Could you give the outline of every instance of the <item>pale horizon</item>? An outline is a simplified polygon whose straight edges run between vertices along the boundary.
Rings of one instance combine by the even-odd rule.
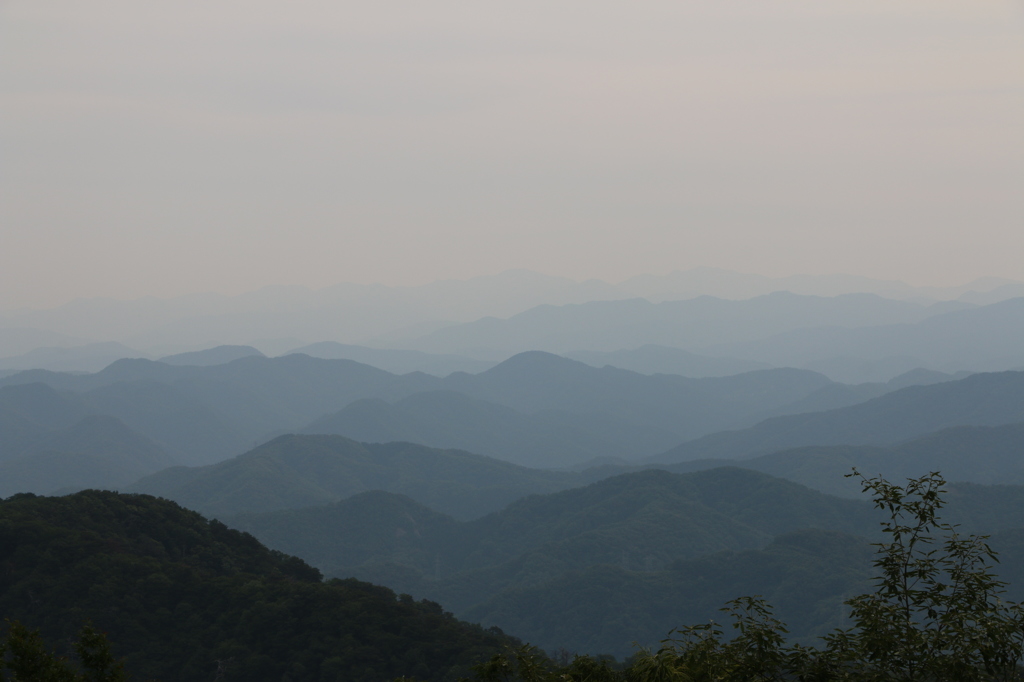
[[[527,269],[578,280],[618,282],[640,274],[713,267],[773,277],[846,273],[925,286],[955,286],[984,277],[1024,278],[1024,6],[1019,2],[858,1],[823,4],[807,0],[719,5],[662,2],[469,5],[445,1],[424,7],[393,3],[353,7],[311,0],[293,3],[153,3],[8,0],[0,4],[0,146],[0,310],[52,307],[79,298],[171,298],[201,291],[233,295],[281,284],[321,289],[342,282],[407,286]]]
[[[1024,281],[1000,277],[984,276],[948,284],[916,283],[902,279],[874,278],[863,275],[848,273],[826,273],[816,274],[801,272],[777,276],[750,272],[743,272],[710,266],[699,266],[694,268],[657,273],[647,272],[639,273],[614,281],[597,278],[576,278],[533,270],[528,268],[511,268],[493,273],[463,277],[451,277],[418,282],[395,284],[370,281],[364,282],[340,281],[321,286],[311,286],[299,283],[269,283],[254,288],[235,291],[194,290],[163,296],[154,294],[107,296],[78,296],[47,305],[0,308],[0,315],[32,311],[56,310],[78,302],[91,301],[110,301],[123,303],[153,299],[161,301],[171,301],[193,297],[216,296],[230,299],[277,290],[302,290],[312,293],[325,292],[346,287],[369,288],[379,287],[395,290],[411,290],[447,283],[468,283],[481,280],[498,279],[518,273],[527,273],[544,278],[563,280],[581,285],[592,282],[618,287],[640,278],[666,278],[676,275],[705,271],[718,272],[744,277],[764,278],[775,281],[804,278],[813,279],[862,279],[879,284],[900,284],[915,289],[946,291],[960,290],[986,292],[1005,284],[1016,284]],[[847,293],[861,293],[853,290]]]

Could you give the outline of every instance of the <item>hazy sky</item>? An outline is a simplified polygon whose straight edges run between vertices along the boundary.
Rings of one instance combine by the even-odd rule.
[[[323,286],[341,281],[409,284],[524,267],[572,277],[610,279],[707,265],[765,274],[848,272],[928,284],[952,284],[985,274],[1024,279],[1024,3],[981,0],[617,0],[375,2],[227,0],[0,0],[0,306],[49,305],[80,296],[172,295],[197,291],[239,292],[275,282]]]

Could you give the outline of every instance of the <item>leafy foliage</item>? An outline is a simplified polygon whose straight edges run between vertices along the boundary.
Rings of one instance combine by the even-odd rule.
[[[726,637],[723,627],[713,622],[676,629],[657,651],[642,650],[625,670],[604,669],[605,678],[588,677],[580,663],[559,666],[525,649],[497,655],[476,669],[476,680],[521,680],[525,682],[584,681],[592,678],[640,682],[734,682],[800,680],[808,682],[991,682],[1023,679],[1019,666],[1024,652],[1024,606],[1001,601],[1005,585],[992,574],[991,563],[997,558],[982,536],[961,536],[953,526],[939,522],[944,480],[935,472],[899,486],[880,478],[860,478],[864,490],[873,494],[875,505],[890,515],[882,527],[889,541],[877,544],[875,591],[847,600],[853,626],[829,633],[818,648],[786,643],[787,628],[760,597],[744,597],[731,601],[725,609],[732,617],[733,637]]]
[[[883,528],[890,541],[882,545],[874,566],[880,571],[876,591],[848,601],[855,626],[852,631],[835,633],[826,638],[827,653],[837,657],[852,655],[857,666],[878,675],[883,672],[894,679],[967,680],[999,679],[1015,670],[1024,648],[1024,608],[1015,603],[1004,604],[1000,599],[1006,585],[995,577],[990,565],[997,558],[983,536],[960,536],[954,527],[938,521],[944,482],[937,472],[908,482],[904,488],[879,478],[862,480],[865,491],[872,491],[876,506],[889,512],[890,520]],[[936,531],[942,533],[941,546],[937,547]]]
[[[30,630],[19,622],[8,623],[6,638],[0,644],[0,682],[4,682],[4,669],[12,673],[12,682],[22,681],[29,682],[126,682],[128,678],[122,662],[115,659],[105,636],[88,624],[83,626],[73,647],[80,664],[81,672],[65,657],[47,650],[38,631]]]

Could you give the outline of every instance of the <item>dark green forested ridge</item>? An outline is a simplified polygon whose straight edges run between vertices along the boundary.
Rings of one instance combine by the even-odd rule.
[[[247,530],[271,545],[304,557],[318,556],[317,565],[351,569],[364,563],[399,562],[394,552],[409,557],[408,565],[436,577],[438,572],[444,577],[501,564],[529,552],[541,551],[570,569],[605,563],[643,570],[721,550],[753,548],[767,544],[774,535],[810,527],[871,535],[878,517],[865,502],[835,498],[765,474],[737,468],[722,468],[683,475],[653,470],[620,475],[578,488],[522,498],[501,510],[475,520],[459,523],[424,507],[407,498],[383,492],[369,492],[326,506],[227,517],[234,526]]]
[[[866,575],[868,543],[878,539],[879,515],[865,502],[836,498],[760,473],[733,467],[682,475],[653,470],[618,476],[581,488],[527,497],[481,519],[460,523],[402,496],[378,491],[364,493],[330,505],[226,518],[227,523],[252,532],[268,545],[303,557],[332,576],[354,576],[440,602],[462,617],[502,628],[548,649],[562,646],[592,653],[629,654],[632,640],[653,643],[680,613],[692,621],[711,617],[737,584],[752,594],[770,595],[799,637],[836,626],[841,603]],[[996,533],[992,544],[1012,558],[1024,552],[1024,487],[959,484],[950,487],[943,516],[966,532]],[[1008,561],[997,568],[1018,595],[1024,584],[1024,561]],[[815,586],[812,597],[801,599],[800,585]]]
[[[722,552],[674,563],[660,571],[630,571],[607,563],[564,573],[549,581],[537,584],[525,584],[506,589],[464,611],[465,618],[485,623],[501,623],[503,628],[550,650],[561,646],[573,652],[608,653],[622,659],[636,653],[635,644],[654,646],[679,624],[704,622],[717,617],[722,604],[738,595],[759,594],[776,606],[778,615],[788,623],[791,636],[804,641],[844,624],[843,600],[869,588],[871,548],[866,539],[837,532],[808,529],[783,535],[762,549]]]
[[[1005,584],[992,572],[996,556],[984,536],[964,534],[941,520],[946,482],[935,472],[897,485],[882,478],[858,477],[877,509],[887,514],[883,526],[886,541],[876,544],[871,589],[844,600],[840,625],[813,642],[793,643],[786,623],[778,618],[770,602],[757,595],[741,595],[726,602],[724,617],[676,626],[657,649],[642,649],[625,668],[588,656],[549,661],[528,646],[508,650],[477,666],[475,680],[494,682],[731,682],[799,680],[805,682],[1015,682],[1024,678],[1024,604],[1005,601]],[[571,609],[581,602],[571,596],[561,604],[536,601],[533,608]]]
[[[757,570],[759,562],[777,567],[776,572],[763,574],[762,593],[784,593],[784,583],[816,564],[836,574],[831,589],[801,610],[798,600],[783,600],[795,622],[810,633],[829,625],[846,589],[856,581],[855,561],[849,574],[836,553],[825,551],[835,532],[873,534],[878,518],[864,502],[834,498],[789,482],[748,470],[725,468],[685,475],[653,470],[618,476],[581,488],[527,497],[481,519],[459,523],[400,495],[371,491],[326,506],[229,517],[226,522],[251,532],[269,545],[306,558],[332,576],[354,576],[437,601],[456,612],[515,633],[508,626],[522,627],[521,636],[549,649],[572,645],[582,651],[627,655],[635,639],[653,643],[676,614],[704,614],[714,603],[700,595],[726,596],[729,579]],[[782,545],[769,551],[773,536],[810,528],[824,529],[808,536],[807,546],[819,541],[824,555],[812,561]],[[713,570],[702,571],[699,583],[683,578],[680,565],[725,551]],[[535,603],[567,605],[563,594],[577,595],[581,601],[561,615],[553,608],[532,608]],[[867,540],[844,535],[851,552],[866,547]]]
[[[452,679],[473,661],[496,650],[507,638],[455,620],[436,604],[398,597],[390,590],[351,580],[321,581],[319,572],[296,558],[266,549],[254,538],[171,503],[147,496],[85,491],[59,499],[19,495],[0,502],[0,614],[41,630],[48,642],[66,641],[86,619],[111,637],[116,655],[125,657],[128,670],[138,678],[158,678],[164,681],[205,679],[242,680],[378,680],[406,674],[432,680]]]
[[[259,534],[261,542],[291,554],[302,553],[304,560],[317,567],[327,575],[352,575],[353,567],[391,562],[433,575],[440,571],[442,562],[446,572],[452,571],[446,556],[454,553],[465,526],[451,517],[428,508],[406,496],[377,490],[359,493],[349,498],[326,505],[222,517],[232,527]]]

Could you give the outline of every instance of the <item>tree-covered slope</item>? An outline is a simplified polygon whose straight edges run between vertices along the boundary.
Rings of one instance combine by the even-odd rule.
[[[404,494],[436,510],[464,519],[477,517],[496,510],[525,495],[563,489],[578,484],[583,476],[569,472],[535,470],[460,451],[434,449],[407,443],[361,444],[340,436],[320,435],[284,435],[231,460],[204,467],[174,467],[144,478],[132,486],[133,491],[162,496],[211,515],[303,507],[331,502],[368,490],[383,490]]]
[[[653,645],[674,625],[711,619],[724,601],[743,594],[761,594],[780,607],[795,636],[807,636],[841,624],[841,601],[864,586],[871,541],[881,541],[878,523],[883,515],[864,501],[841,499],[754,471],[727,467],[684,474],[650,470],[616,476],[584,487],[525,498],[480,519],[460,523],[404,497],[384,492],[364,493],[328,506],[237,516],[226,519],[229,524],[247,530],[271,546],[305,558],[332,576],[354,576],[440,602],[460,616],[497,626],[549,648],[561,646],[591,653],[628,653],[631,640]],[[1015,529],[1024,527],[1024,486],[950,485],[942,518],[959,525],[962,532],[998,533],[998,549],[1021,555]],[[1004,578],[1024,583],[1024,575],[1017,565],[1005,564]]]
[[[359,493],[346,499],[326,505],[261,513],[246,513],[223,518],[230,526],[256,534],[265,545],[290,554],[301,554],[305,560],[329,575],[351,575],[355,567],[387,562],[407,567],[418,573],[434,576],[444,561],[444,570],[450,571],[448,557],[462,540],[464,526],[451,517],[432,510],[404,495],[375,490]]]
[[[542,553],[554,571],[577,569],[599,563],[649,570],[679,560],[723,550],[753,548],[766,544],[774,535],[808,527],[863,533],[872,532],[875,515],[865,503],[835,498],[771,476],[735,467],[682,475],[653,470],[617,476],[587,486],[519,499],[501,510],[472,521],[457,523],[407,499],[381,492],[365,494],[327,506],[230,517],[230,522],[273,546],[308,559],[326,570],[345,572],[366,564],[397,563],[416,569],[430,579],[442,578],[454,581],[467,572],[502,565],[534,552]]]
[[[555,579],[504,591],[462,613],[468,619],[502,627],[539,646],[595,653],[602,652],[624,657],[636,652],[635,644],[656,647],[671,629],[685,625],[727,621],[720,609],[728,601],[738,597],[759,595],[775,607],[775,614],[789,626],[787,636],[807,643],[834,628],[850,628],[844,599],[873,590],[876,572],[870,568],[875,549],[864,538],[831,531],[807,529],[779,536],[763,549],[727,551],[672,564],[664,570],[649,572],[630,571],[616,566],[601,565],[566,573]],[[1004,598],[1019,601],[1024,595],[1024,527],[995,533],[988,542],[999,555],[994,568],[997,578],[1009,583]]]
[[[164,500],[146,496],[87,491],[60,499],[17,495],[0,503],[0,613],[41,630],[50,642],[70,638],[86,619],[110,635],[117,655],[126,657],[128,669],[142,679],[181,680],[381,680],[409,674],[427,680],[450,680],[467,671],[469,664],[497,650],[505,639],[454,619],[435,604],[399,598],[390,590],[352,580],[321,582],[319,572],[298,559],[266,549],[253,538]]]
[[[542,647],[564,647],[572,652],[609,653],[621,658],[636,652],[635,644],[654,647],[669,631],[684,624],[722,620],[719,610],[726,601],[742,595],[762,595],[778,608],[778,615],[789,624],[792,637],[806,638],[844,624],[842,600],[868,588],[872,550],[866,539],[837,532],[808,529],[781,536],[764,548],[723,552],[675,563],[664,569],[652,572],[630,571],[614,565],[597,565],[565,573],[552,580],[507,589],[464,612],[471,620],[499,625]]]
[[[559,630],[560,643],[545,628],[528,630],[530,639],[548,646],[582,646],[589,634],[602,633],[601,647],[580,649],[593,653],[613,650],[621,654],[636,630],[648,633],[663,627],[673,609],[688,614],[693,593],[678,588],[658,598],[653,592],[675,564],[726,551],[756,550],[771,543],[773,536],[811,528],[871,535],[875,531],[877,516],[866,503],[827,496],[799,485],[751,471],[725,468],[685,475],[649,470],[615,477],[585,487],[524,498],[502,510],[473,521],[459,523],[403,497],[381,492],[365,493],[328,506],[237,516],[226,519],[230,525],[249,531],[270,546],[301,556],[333,576],[354,576],[437,601],[458,614],[503,614],[522,596],[574,582],[599,591],[612,579],[622,583],[622,594],[572,607],[589,618],[574,622],[574,632]],[[654,603],[666,613],[651,621],[658,626],[637,628]],[[620,601],[643,597],[627,619],[619,611]],[[517,623],[516,617],[495,615],[490,623]],[[671,625],[656,633],[662,637]]]
[[[685,475],[652,470],[617,476],[579,488],[524,498],[498,512],[468,523],[470,534],[478,540],[479,548],[466,555],[465,568],[493,565],[543,546],[555,550],[575,567],[595,563],[613,563],[637,566],[654,566],[719,550],[746,548],[766,543],[773,535],[809,526],[863,533],[875,517],[865,503],[834,498],[771,476],[735,468],[722,468]]]

